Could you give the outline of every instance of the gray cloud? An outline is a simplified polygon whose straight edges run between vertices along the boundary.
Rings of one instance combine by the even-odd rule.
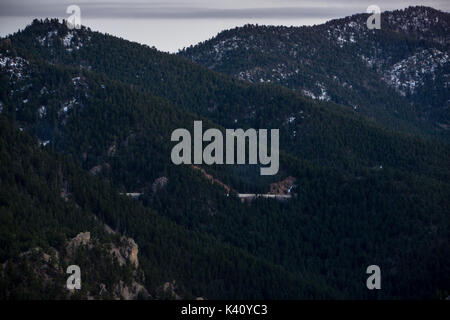
[[[364,11],[373,2],[382,8],[388,10],[407,7],[409,5],[417,5],[420,1],[394,0],[382,0],[368,2],[352,0],[346,1],[299,1],[291,0],[271,1],[267,0],[257,2],[253,0],[247,0],[227,2],[215,1],[168,1],[164,2],[156,1],[127,2],[123,1],[104,1],[98,0],[90,2],[77,2],[82,11],[82,16],[89,18],[114,18],[165,19],[274,19],[340,17]],[[66,16],[65,11],[66,7],[74,2],[66,0],[61,1],[43,0],[30,2],[21,0],[2,1],[0,9],[0,16],[37,17],[61,17]],[[450,1],[437,0],[426,4],[445,11],[450,10]]]

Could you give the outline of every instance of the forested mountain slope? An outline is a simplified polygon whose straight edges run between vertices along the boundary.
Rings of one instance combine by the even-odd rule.
[[[0,217],[1,221],[0,240],[1,244],[0,259],[2,266],[0,274],[0,297],[11,299],[34,299],[91,298],[102,299],[125,298],[125,293],[136,287],[136,280],[144,284],[146,289],[137,290],[136,295],[127,298],[174,298],[170,292],[163,292],[163,283],[175,281],[175,294],[183,298],[193,298],[196,293],[208,298],[223,298],[231,295],[237,298],[337,298],[336,293],[326,287],[286,272],[283,268],[269,264],[250,255],[245,251],[222,243],[206,235],[189,231],[172,223],[155,212],[118,193],[109,183],[84,172],[64,157],[45,150],[37,141],[10,124],[4,117],[0,115],[0,170]],[[132,259],[124,265],[110,252],[111,246],[121,248],[125,240],[121,237],[121,233],[134,238],[139,245],[139,268],[133,265]],[[69,293],[65,286],[67,276],[66,269],[71,263],[81,267],[82,290]],[[71,251],[72,238],[87,231],[91,233],[91,241],[77,245],[75,253]],[[103,223],[116,229],[116,233],[108,232]],[[247,277],[248,272],[252,274],[252,278]]]
[[[316,163],[344,167],[354,166],[354,162],[369,167],[388,164],[419,171],[428,169],[436,160],[429,161],[428,166],[421,164],[414,168],[407,165],[408,159],[400,159],[406,156],[404,149],[414,150],[418,148],[423,151],[412,151],[430,155],[437,154],[443,156],[449,149],[435,144],[430,148],[438,148],[429,152],[430,145],[418,138],[401,137],[397,134],[364,120],[349,109],[328,102],[316,103],[286,89],[270,85],[251,85],[207,70],[175,56],[158,52],[145,46],[93,32],[86,29],[70,31],[64,25],[54,21],[43,22],[35,21],[33,25],[11,37],[12,49],[25,59],[35,59],[47,61],[53,64],[74,66],[81,73],[87,69],[146,91],[152,95],[166,99],[176,106],[212,120],[227,128],[279,128],[281,132],[281,148]],[[15,101],[21,103],[26,98],[27,90],[14,91],[17,96]],[[75,82],[79,75],[75,72],[73,76]],[[104,104],[110,101],[104,100],[99,102]],[[411,140],[405,145],[404,140]],[[188,129],[193,126],[186,124]],[[69,37],[71,42],[65,41]],[[42,77],[46,81],[52,80]],[[68,77],[63,81],[70,81]],[[69,101],[72,97],[65,97]],[[39,93],[37,99],[43,94]]]
[[[147,290],[154,298],[163,283],[175,280],[181,296],[215,298],[441,298],[448,296],[448,251],[450,199],[448,146],[385,128],[354,113],[350,108],[330,102],[310,100],[284,87],[268,84],[250,84],[204,68],[177,56],[161,53],[148,47],[84,29],[71,31],[55,20],[35,22],[23,31],[1,41],[0,58],[0,104],[5,126],[10,122],[38,139],[40,153],[53,157],[61,153],[74,162],[70,189],[76,204],[92,212],[101,221],[136,241]],[[267,191],[270,182],[279,181],[288,175],[297,178],[292,200],[284,203],[268,200],[242,203],[219,185],[212,185],[199,171],[187,166],[174,166],[170,160],[170,133],[177,128],[192,128],[193,120],[204,120],[204,127],[231,128],[280,128],[281,172],[268,180],[255,178],[255,171],[243,166],[202,166],[206,171],[239,191]],[[376,293],[365,288],[366,266],[379,263],[383,271],[383,291]],[[6,233],[5,238],[26,248],[29,244]],[[19,162],[9,159],[2,165],[7,173]],[[118,193],[142,193],[138,200],[128,199]],[[5,144],[5,156],[15,144],[12,137]],[[68,239],[85,230],[77,229],[64,237]],[[19,230],[28,230],[31,224],[25,223]],[[20,183],[16,188],[28,194]],[[54,177],[51,169],[44,177]],[[8,252],[5,260],[18,252]],[[18,154],[28,157],[24,148]],[[53,190],[56,198],[60,197],[59,190]]]
[[[258,26],[248,25],[219,33],[216,37],[181,51],[179,54],[211,69],[229,74],[236,78],[256,83],[262,82],[277,83],[317,100],[332,101],[349,106],[356,112],[373,119],[384,125],[400,130],[425,133],[448,141],[450,92],[449,87],[450,65],[449,54],[450,14],[427,7],[411,7],[404,10],[381,13],[381,29],[368,30],[366,23],[369,14],[360,14],[309,27]]]

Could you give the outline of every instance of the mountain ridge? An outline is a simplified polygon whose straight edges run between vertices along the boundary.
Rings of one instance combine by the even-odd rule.
[[[8,131],[34,136],[41,156],[60,154],[71,159],[73,171],[64,195],[93,212],[99,221],[134,239],[139,247],[139,266],[144,269],[146,289],[155,294],[163,283],[177,283],[177,296],[215,298],[253,299],[272,298],[288,299],[333,298],[367,299],[384,298],[444,298],[448,290],[448,214],[449,210],[448,163],[450,150],[447,145],[410,134],[397,132],[354,113],[349,107],[331,102],[312,100],[279,85],[247,83],[207,69],[181,57],[160,53],[153,49],[86,29],[70,32],[65,25],[53,20],[35,20],[32,25],[10,37],[0,48],[0,76],[1,128],[12,126]],[[292,190],[297,196],[285,202],[262,199],[244,203],[207,179],[201,171],[185,166],[176,166],[170,163],[170,134],[174,128],[192,128],[193,121],[201,119],[207,128],[281,128],[281,170],[273,181],[262,179],[255,168],[248,166],[200,166],[207,174],[238,191],[269,192],[270,184],[292,176],[297,180]],[[3,173],[25,171],[28,162],[9,156],[21,139],[5,138],[1,155]],[[365,289],[366,266],[379,262],[383,271],[383,291],[375,294]],[[12,181],[19,191],[34,180],[18,173]],[[29,244],[15,238],[6,230],[4,234],[10,246]],[[142,194],[135,200],[119,195],[137,191]],[[28,206],[23,212],[24,217],[36,217]],[[70,234],[70,238],[89,229],[84,228]],[[163,176],[166,183],[153,187]],[[60,211],[55,211],[55,216],[64,219]],[[51,169],[44,177],[54,177]],[[25,223],[23,230],[34,229]],[[68,238],[69,234],[63,231],[60,236]],[[22,159],[27,159],[28,152],[23,152]],[[0,188],[7,196],[8,188]],[[18,200],[7,205],[17,206]]]
[[[322,25],[299,27],[284,27],[248,25],[221,32],[216,37],[180,51],[179,54],[211,69],[231,75],[236,78],[254,82],[268,82],[280,84],[317,100],[330,100],[348,106],[383,125],[404,131],[427,134],[448,140],[448,77],[450,73],[449,46],[450,14],[427,7],[411,7],[404,10],[381,13],[382,30],[368,30],[366,26],[367,14],[359,14],[344,18],[332,20]],[[415,69],[403,65],[412,62],[418,65]]]

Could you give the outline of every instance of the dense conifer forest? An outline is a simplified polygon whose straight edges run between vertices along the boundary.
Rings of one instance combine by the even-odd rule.
[[[120,298],[113,289],[121,282],[130,286],[136,282],[146,288],[136,298],[281,299],[444,299],[450,294],[449,228],[450,198],[450,149],[445,134],[435,134],[432,122],[446,114],[433,114],[426,123],[417,121],[418,108],[407,108],[410,97],[394,94],[377,78],[347,98],[358,102],[363,110],[385,110],[375,117],[368,112],[355,112],[336,85],[335,99],[312,99],[284,83],[260,83],[238,79],[230,69],[208,68],[179,55],[174,55],[85,28],[70,30],[56,19],[35,20],[30,26],[0,41],[0,266],[0,298],[15,299]],[[176,166],[170,161],[171,134],[177,127],[192,130],[194,120],[202,120],[204,128],[280,128],[280,171],[276,176],[260,177],[258,166],[201,165],[203,172],[188,165]],[[287,177],[295,177],[289,201],[262,199],[242,202],[235,193],[267,193],[272,185]],[[104,249],[113,244],[119,248],[124,238],[133,238],[139,248],[139,266],[121,264]],[[87,274],[82,291],[72,295],[67,295],[65,267],[78,263]],[[227,31],[220,38],[241,32],[265,41],[268,47],[279,37],[268,28],[247,26],[243,29]],[[369,291],[366,287],[366,267],[373,264],[380,265],[382,272],[383,290]],[[78,233],[91,232],[91,246],[81,247],[77,254],[68,251],[68,245]],[[357,77],[377,72],[362,64],[354,63],[351,69],[333,65],[328,67]],[[59,255],[55,267],[37,268],[43,258],[28,254],[34,247],[51,256]],[[306,28],[298,36],[301,41],[321,44],[320,34],[312,34]],[[180,55],[199,54],[201,48],[189,48]],[[247,63],[261,63],[258,59],[281,59],[277,56],[261,56]],[[166,283],[174,283],[171,293],[162,289]],[[324,53],[317,60],[337,61]],[[439,99],[448,97],[448,91],[438,91]],[[230,68],[242,67],[228,61]],[[369,91],[373,101],[364,98]]]

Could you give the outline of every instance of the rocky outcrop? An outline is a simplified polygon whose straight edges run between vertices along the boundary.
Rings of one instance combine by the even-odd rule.
[[[130,286],[125,285],[123,281],[120,281],[120,283],[114,287],[114,295],[118,298],[126,300],[133,300],[141,296],[144,298],[148,298],[151,296],[150,295],[144,286],[135,281],[134,280]]]
[[[82,232],[68,242],[66,246],[66,249],[68,256],[73,256],[76,250],[81,246],[86,246],[86,245],[91,247],[91,237],[90,232]]]
[[[120,265],[125,265],[128,261],[137,269],[139,265],[138,256],[138,246],[132,238],[121,237],[122,244],[118,247],[114,246],[110,249],[111,254],[116,257]]]
[[[19,289],[20,295],[34,299],[41,299],[41,294],[36,294],[34,286],[39,285],[41,292],[46,292],[53,291],[58,298],[63,298],[66,293],[55,275],[63,275],[64,271],[61,264],[60,254],[55,249],[50,247],[45,250],[39,247],[35,247],[7,260],[4,264],[0,264],[0,282],[9,278],[11,274],[16,274],[17,270],[22,270],[25,268],[26,272],[21,274],[20,278],[15,279],[14,285],[3,291],[4,296],[13,299],[17,299],[16,285]],[[38,279],[38,284],[35,283]]]
[[[152,297],[144,286],[145,279],[143,273],[139,268],[138,253],[138,246],[132,238],[120,237],[117,233],[112,232],[111,242],[105,242],[98,238],[93,236],[87,231],[78,234],[67,242],[64,249],[59,251],[53,248],[44,249],[37,247],[22,253],[0,265],[0,281],[9,274],[14,274],[15,270],[22,268],[27,268],[31,271],[23,277],[23,283],[17,285],[27,287],[32,279],[40,279],[36,285],[42,291],[52,291],[58,299],[71,299],[76,297],[89,300],[100,299],[122,299],[131,300],[140,298],[147,299]],[[77,265],[81,268],[82,290],[68,290],[66,286],[67,275],[66,270],[68,265]],[[114,259],[118,261],[121,271],[117,273],[117,265],[111,265]],[[95,275],[98,271],[109,274],[86,277],[86,274]],[[101,282],[105,279],[110,279],[110,282]],[[39,296],[29,296],[39,300]]]
[[[126,238],[126,246],[124,247],[122,247],[123,253],[128,259],[136,268],[139,266],[138,257],[138,246],[133,239],[129,238]]]
[[[291,190],[294,186],[296,180],[294,177],[290,176],[279,182],[270,183],[270,190],[269,194],[285,195],[291,193]]]
[[[105,164],[102,165],[102,164],[97,165],[91,168],[89,171],[91,174],[96,175],[100,174],[103,170],[107,170],[111,167],[109,163],[105,163]]]
[[[102,168],[103,169],[102,165],[98,165],[93,167],[88,171],[92,174],[95,175],[96,175],[101,172]]]
[[[165,282],[162,286],[157,289],[157,293],[160,299],[170,299],[181,300],[182,298],[177,292],[177,284],[175,280],[174,280],[170,282]]]
[[[69,246],[79,247],[81,245],[85,245],[89,244],[91,237],[90,232],[83,232],[81,233],[80,233],[74,238],[69,242]]]
[[[152,190],[154,194],[155,193],[159,190],[163,188],[167,185],[168,181],[168,178],[164,176],[158,178],[153,182],[152,186]]]
[[[109,147],[107,152],[108,156],[112,157],[113,156],[116,154],[117,148],[116,144],[114,144]]]

